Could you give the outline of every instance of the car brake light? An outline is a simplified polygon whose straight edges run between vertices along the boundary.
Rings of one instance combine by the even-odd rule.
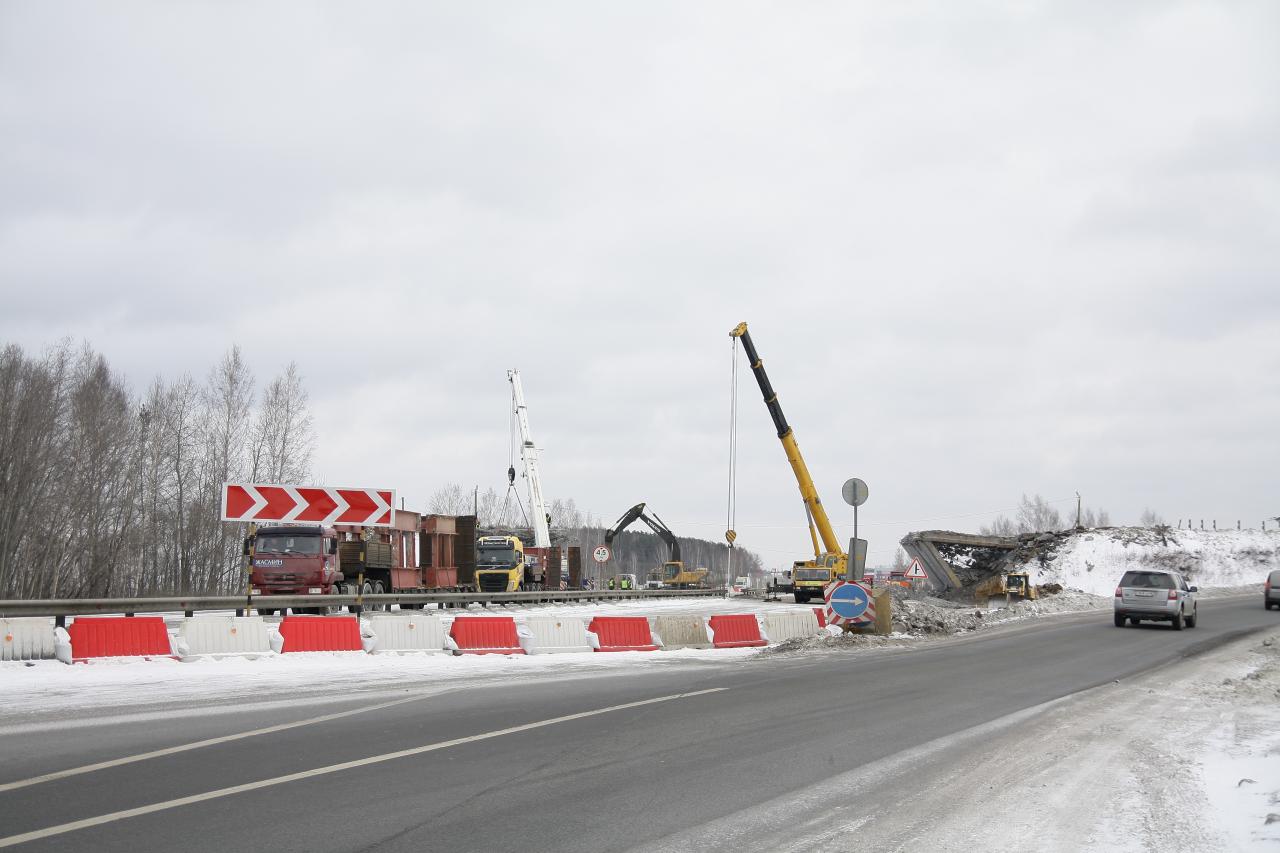
[[[1178,595],[1178,591],[1171,589],[1168,595],[1168,600],[1172,601],[1177,599]]]
[[[1122,587],[1118,586],[1115,591],[1114,595],[1117,597],[1122,597],[1123,592],[1122,591]]]

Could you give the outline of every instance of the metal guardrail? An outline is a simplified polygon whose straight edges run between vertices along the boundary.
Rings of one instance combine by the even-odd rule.
[[[704,590],[555,590],[496,593],[471,592],[367,595],[217,596],[87,599],[0,600],[0,617],[37,616],[62,617],[111,613],[137,614],[145,613],[183,612],[189,615],[197,611],[235,610],[239,612],[261,609],[355,607],[384,609],[396,603],[403,609],[416,608],[429,604],[463,608],[470,604],[526,604],[722,596],[726,590],[721,588]]]

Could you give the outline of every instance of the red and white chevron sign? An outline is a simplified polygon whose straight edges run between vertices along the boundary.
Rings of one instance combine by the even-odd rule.
[[[306,522],[324,525],[345,524],[368,526],[391,526],[395,499],[395,490],[364,488],[341,488],[297,485],[224,483],[222,497],[222,520],[240,522]]]

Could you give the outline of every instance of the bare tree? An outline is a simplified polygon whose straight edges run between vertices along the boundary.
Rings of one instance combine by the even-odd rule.
[[[1013,536],[1020,532],[1017,524],[1006,516],[1002,515],[997,515],[990,525],[986,525],[980,526],[979,530],[980,534],[990,536]]]
[[[254,398],[253,377],[237,346],[233,346],[209,375],[203,392],[206,421],[205,449],[207,456],[208,483],[205,491],[213,500],[206,510],[213,527],[210,545],[213,561],[206,586],[213,588],[222,588],[239,573],[240,557],[236,541],[243,536],[230,537],[229,525],[220,522],[220,508],[217,504],[223,483],[243,478],[247,473],[247,454],[250,419]]]
[[[1060,512],[1039,494],[1029,497],[1024,493],[1017,512],[1017,523],[1019,531],[1023,533],[1060,530],[1065,526]]]
[[[432,513],[447,515],[463,515],[470,514],[474,507],[473,494],[471,490],[464,490],[460,484],[450,483],[439,488],[431,497],[428,502],[428,510]]]
[[[265,390],[252,434],[251,475],[255,481],[284,483],[305,481],[309,476],[314,443],[313,420],[307,408],[309,398],[295,363],[290,363],[283,374],[272,380]]]
[[[1140,526],[1150,528],[1154,528],[1165,524],[1164,519],[1157,513],[1149,508],[1145,508],[1140,518]]]

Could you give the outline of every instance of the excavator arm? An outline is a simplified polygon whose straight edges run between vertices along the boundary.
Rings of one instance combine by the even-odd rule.
[[[605,532],[604,540],[606,545],[611,544],[616,535],[643,515],[646,504],[642,502],[632,507],[618,519],[612,527]]]
[[[651,516],[645,512],[646,504],[642,502],[634,506],[621,516],[610,529],[606,531],[604,538],[606,546],[611,544],[616,535],[637,520],[641,520],[657,535],[666,543],[670,551],[670,562],[681,562],[680,547],[677,539],[670,529],[655,514]]]
[[[642,513],[640,517],[670,548],[670,562],[682,562],[679,541],[669,528],[653,512],[652,516]]]

